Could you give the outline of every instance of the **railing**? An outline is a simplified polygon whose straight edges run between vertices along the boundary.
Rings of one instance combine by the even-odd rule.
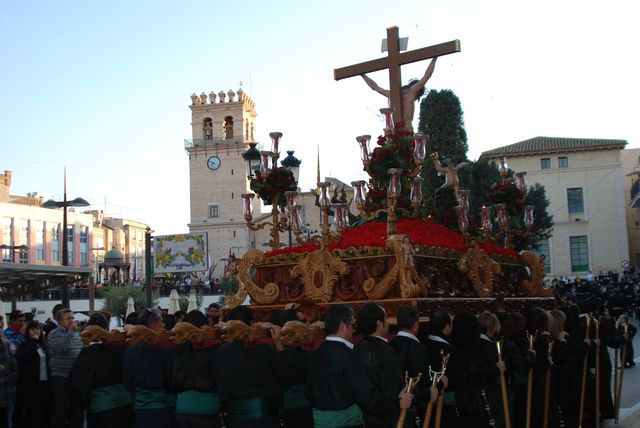
[[[51,288],[53,289],[39,290],[16,297],[16,301],[56,301],[62,299],[61,292],[59,288]],[[165,285],[160,286],[153,286],[154,292],[157,292],[159,297],[168,297],[173,289],[177,290],[180,295],[188,296],[190,292],[190,287],[186,285],[173,286]],[[202,285],[198,286],[191,286],[195,288],[198,294],[204,296],[221,295],[225,294],[220,285]],[[71,288],[70,292],[71,300],[89,300],[89,290],[86,288]],[[103,297],[101,291],[104,287],[96,289],[95,298],[98,299]],[[141,289],[146,288],[142,285]],[[122,287],[130,287],[128,286],[119,286]]]
[[[210,139],[198,139],[184,140],[184,146],[185,150],[193,148],[200,148],[209,147],[214,148],[227,149],[236,145],[240,148],[244,149],[248,144],[255,141],[241,137],[224,138],[220,137],[214,137]]]

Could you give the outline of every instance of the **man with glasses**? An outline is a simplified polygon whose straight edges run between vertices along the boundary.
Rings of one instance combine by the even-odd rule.
[[[389,391],[385,393],[376,390],[369,379],[361,358],[353,349],[353,335],[356,322],[353,311],[349,306],[338,304],[328,309],[325,319],[326,340],[311,358],[307,373],[307,396],[313,409],[314,426],[318,428],[327,427],[341,428],[364,427],[363,410],[372,413],[389,414],[397,408],[399,399],[401,408],[409,408],[413,395],[406,393],[401,393]]]

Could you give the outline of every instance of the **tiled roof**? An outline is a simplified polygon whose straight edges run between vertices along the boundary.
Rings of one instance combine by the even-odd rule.
[[[543,153],[596,150],[609,149],[623,149],[627,142],[626,140],[604,139],[568,138],[546,137],[535,137],[520,142],[483,152],[480,157],[484,159],[510,155],[515,156],[527,155]]]

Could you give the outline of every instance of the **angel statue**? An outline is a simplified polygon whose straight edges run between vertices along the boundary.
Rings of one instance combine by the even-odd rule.
[[[420,80],[414,79],[401,88],[401,94],[402,110],[405,129],[413,131],[412,123],[413,121],[415,103],[424,93],[424,88],[434,71],[437,58],[436,56],[430,63],[422,78]],[[384,96],[391,100],[390,90],[381,88],[376,82],[364,74],[360,75],[370,88]]]
[[[452,157],[447,157],[445,161],[446,166],[443,166],[439,159],[435,156],[433,159],[436,171],[445,175],[445,182],[435,191],[437,192],[448,188],[452,189],[457,198],[459,188],[459,184],[458,171],[468,164],[466,162],[462,162],[454,166]]]

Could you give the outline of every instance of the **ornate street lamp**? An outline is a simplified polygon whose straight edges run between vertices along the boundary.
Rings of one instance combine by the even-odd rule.
[[[261,161],[261,156],[260,152],[256,147],[256,143],[249,143],[250,148],[242,154],[243,159],[245,160],[247,177],[250,179],[255,176],[255,171],[260,169]]]
[[[63,228],[62,251],[62,266],[68,266],[68,241],[67,218],[67,207],[82,207],[91,205],[85,199],[78,197],[70,201],[67,200],[66,177],[66,169],[65,167],[64,178],[64,194],[63,201],[55,201],[52,199],[46,201],[42,206],[46,208],[63,208]],[[62,303],[64,307],[69,308],[70,302],[70,292],[68,283],[63,283],[62,288]]]
[[[299,179],[299,172],[301,161],[294,156],[294,151],[292,150],[287,151],[287,156],[281,162],[282,167],[286,168],[292,172],[296,183],[298,183]]]

